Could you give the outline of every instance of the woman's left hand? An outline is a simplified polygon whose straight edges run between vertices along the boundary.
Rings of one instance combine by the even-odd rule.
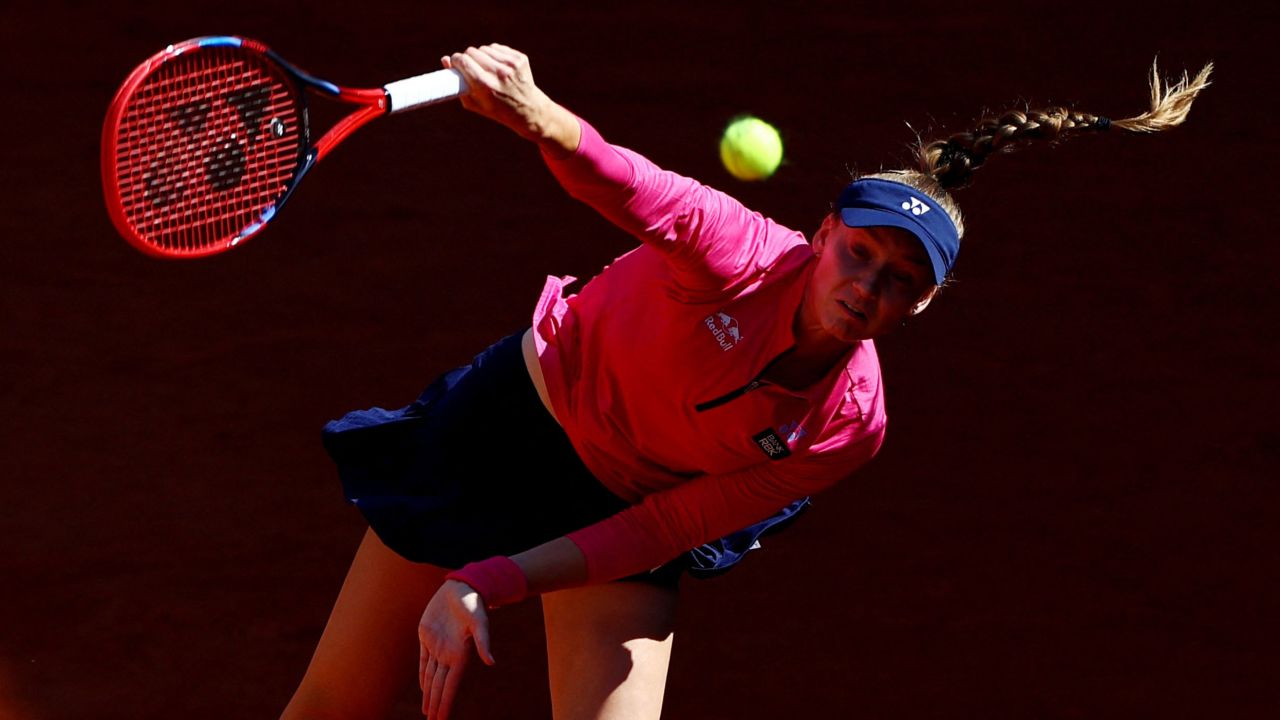
[[[441,586],[427,605],[419,625],[420,657],[419,675],[423,698],[423,713],[430,720],[445,720],[448,716],[464,670],[470,657],[470,638],[474,643],[478,655],[488,665],[495,665],[489,646],[488,619],[483,600],[477,592],[467,584],[448,579]]]

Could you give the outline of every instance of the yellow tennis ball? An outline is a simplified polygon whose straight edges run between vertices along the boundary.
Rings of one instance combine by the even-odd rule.
[[[778,132],[771,124],[752,116],[743,116],[733,120],[726,128],[720,142],[720,156],[725,168],[736,178],[746,181],[765,180],[776,171],[781,162],[783,153],[782,141]]]

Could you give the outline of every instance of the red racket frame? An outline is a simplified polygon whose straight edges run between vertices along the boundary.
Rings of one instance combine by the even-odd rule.
[[[209,36],[192,39],[172,45],[144,61],[130,74],[117,92],[109,107],[103,129],[101,166],[106,205],[113,223],[122,236],[136,248],[149,255],[169,259],[199,258],[223,252],[248,240],[258,233],[288,199],[304,175],[349,135],[372,120],[388,113],[388,98],[385,89],[345,88],[310,75],[285,60],[263,43],[255,40],[233,36]],[[261,220],[244,228],[236,236],[194,249],[163,249],[143,238],[132,225],[124,211],[117,168],[118,133],[129,99],[141,85],[164,65],[185,54],[220,47],[237,47],[261,54],[293,80],[302,111],[302,154],[295,173],[281,197],[263,210]],[[316,143],[309,145],[310,130],[305,121],[306,107],[304,90],[308,88],[341,101],[361,107],[332,126]]]

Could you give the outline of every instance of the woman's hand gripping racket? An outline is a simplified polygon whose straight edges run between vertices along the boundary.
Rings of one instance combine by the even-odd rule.
[[[106,204],[114,224],[125,239],[147,254],[168,258],[198,258],[229,250],[257,234],[275,215],[310,169],[352,132],[376,117],[456,98],[468,90],[458,71],[445,69],[398,81],[377,89],[347,89],[304,73],[262,44],[248,39],[223,36],[198,38],[168,47],[143,63],[130,74],[112,101],[104,124],[101,163]],[[312,144],[304,94],[307,88],[359,107]]]

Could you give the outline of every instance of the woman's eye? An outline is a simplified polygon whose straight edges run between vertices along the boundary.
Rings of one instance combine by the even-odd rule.
[[[854,245],[852,249],[852,254],[859,259],[865,259],[869,257],[869,251],[864,245]]]

